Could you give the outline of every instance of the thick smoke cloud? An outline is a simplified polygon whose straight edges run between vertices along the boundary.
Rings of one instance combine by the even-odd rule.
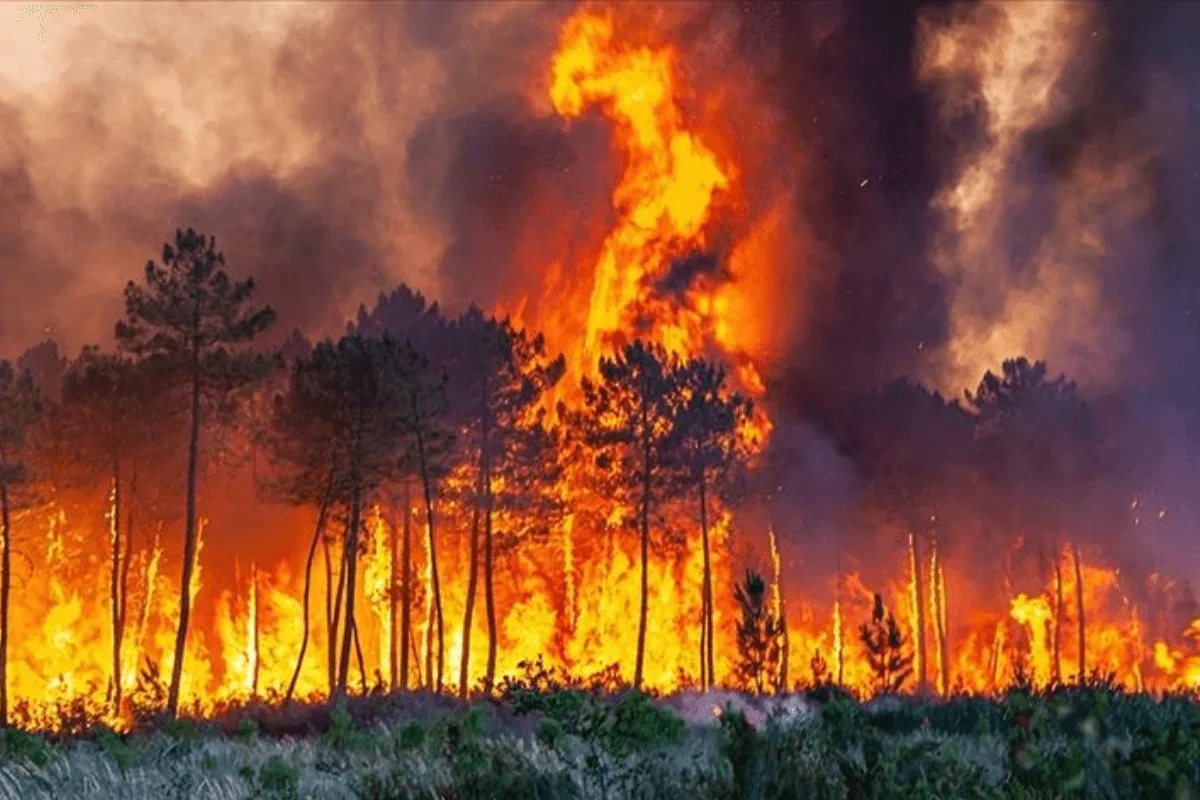
[[[0,81],[0,303],[0,352],[11,357],[49,332],[71,353],[88,342],[109,343],[123,286],[181,225],[194,225],[215,234],[234,271],[257,277],[263,298],[277,307],[286,325],[314,333],[336,330],[361,301],[404,280],[436,296],[442,290],[440,270],[446,227],[429,222],[438,212],[424,207],[429,198],[408,188],[408,146],[418,128],[479,112],[528,83],[529,59],[544,58],[557,12],[541,13],[535,4],[408,4],[387,6],[315,3],[253,8],[160,4],[151,7],[108,5],[63,20],[63,73],[34,87]]]
[[[236,272],[254,275],[283,320],[279,333],[336,331],[360,303],[403,281],[453,307],[475,301],[486,307],[549,304],[530,269],[557,258],[565,271],[597,247],[609,220],[564,211],[605,208],[619,165],[604,122],[593,115],[566,127],[548,109],[540,86],[568,3],[316,4],[253,9],[224,5],[104,6],[78,22],[62,75],[36,89],[0,82],[0,354],[11,356],[51,335],[72,355],[84,342],[108,343],[123,287],[180,224],[215,233]],[[1200,278],[1191,263],[1200,241],[1200,164],[1186,134],[1200,107],[1193,48],[1200,14],[1190,3],[1085,5],[1091,22],[1061,81],[1060,105],[1045,123],[1023,133],[1004,176],[1016,190],[1003,207],[997,250],[1003,267],[966,290],[931,257],[949,225],[934,199],[988,143],[988,102],[970,75],[921,76],[919,68],[927,36],[977,14],[986,33],[993,9],[964,4],[762,3],[664,5],[686,71],[704,88],[704,75],[736,72],[744,94],[771,113],[766,146],[736,154],[753,177],[778,172],[796,184],[785,226],[802,232],[806,247],[782,273],[775,295],[804,297],[784,319],[786,341],[767,371],[780,424],[810,444],[835,424],[848,399],[900,374],[937,380],[959,316],[968,312],[976,331],[1011,323],[1007,292],[1040,288],[1031,265],[1047,249],[1056,254],[1058,295],[1043,319],[1051,369],[1079,377],[1126,443],[1127,461],[1185,526],[1197,520],[1185,501],[1196,458]],[[1103,255],[1083,260],[1061,216],[1062,202],[1093,173],[1110,181],[1096,201],[1073,210],[1104,243]],[[850,497],[854,475],[838,466],[841,484],[813,495]],[[1084,278],[1095,294],[1077,309],[1068,290]],[[704,114],[703,98],[691,99],[690,111]]]

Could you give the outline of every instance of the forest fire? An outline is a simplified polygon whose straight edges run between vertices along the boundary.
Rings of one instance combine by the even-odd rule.
[[[862,470],[862,510],[838,522],[860,546],[821,546],[838,569],[805,568],[803,503],[786,495],[770,457],[784,404],[775,386],[773,319],[747,312],[748,298],[770,292],[788,236],[783,195],[763,190],[751,149],[696,108],[677,47],[647,19],[586,7],[568,17],[539,85],[562,129],[598,114],[621,162],[607,209],[568,210],[608,221],[595,251],[570,263],[521,264],[543,282],[512,289],[487,312],[471,309],[454,318],[405,288],[362,311],[345,340],[297,348],[282,371],[255,362],[193,390],[207,426],[190,468],[200,473],[197,509],[182,501],[183,455],[160,441],[184,441],[182,385],[155,387],[154,356],[176,355],[146,331],[172,309],[144,298],[172,286],[148,267],[144,290],[129,288],[119,357],[88,351],[68,367],[61,399],[26,438],[0,418],[0,487],[5,487],[5,544],[8,717],[31,727],[52,727],[80,708],[127,727],[138,713],[167,706],[181,612],[179,530],[192,533],[191,606],[179,691],[181,710],[207,715],[232,702],[415,688],[458,694],[492,692],[535,660],[576,678],[631,683],[660,692],[743,684],[740,580],[747,566],[766,562],[770,597],[763,613],[782,621],[767,685],[782,692],[835,683],[853,692],[996,693],[1018,684],[1044,686],[1106,677],[1137,692],[1200,691],[1200,613],[1185,582],[1125,570],[1088,527],[1042,497],[1048,491],[1081,496],[1092,432],[1073,384],[1045,379],[1044,366],[1010,361],[961,406],[906,383],[862,428],[911,412],[935,420],[934,458],[894,453],[923,434],[891,444],[829,424],[829,438],[882,467]],[[972,191],[991,192],[1034,109],[1012,108],[994,75],[988,97],[1011,112],[996,143],[962,180]],[[273,322],[244,308],[254,289],[222,282],[210,284],[235,310],[212,318],[236,329],[211,363],[220,364]],[[972,345],[973,322],[961,308],[946,378],[997,363],[995,338]],[[897,622],[901,673],[881,676],[868,628],[886,631],[885,613]],[[973,227],[982,226],[990,200],[948,187],[936,199]],[[938,269],[985,260],[989,231],[938,250]],[[189,232],[168,247],[162,263],[205,256],[213,245]],[[933,37],[927,71],[961,67],[948,38]],[[21,388],[13,375],[0,383],[0,413],[19,417]],[[211,367],[198,354],[222,339],[196,333],[194,376]],[[394,391],[363,371],[385,361]],[[7,457],[27,445],[27,465],[9,471]],[[1019,466],[1060,470],[1040,484]],[[334,395],[333,385],[368,397],[356,405]],[[531,295],[544,289],[556,299],[552,309]],[[270,554],[256,537],[286,544]]]

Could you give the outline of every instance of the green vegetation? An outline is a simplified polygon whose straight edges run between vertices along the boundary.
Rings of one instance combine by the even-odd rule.
[[[450,706],[385,722],[377,711],[395,698],[308,710],[324,727],[300,738],[279,734],[269,716],[195,723],[125,736],[98,729],[54,740],[8,728],[0,732],[0,797],[27,798],[321,798],[704,798],[906,798],[1200,798],[1200,705],[1195,698],[1127,695],[1101,683],[1040,693],[1017,689],[1002,699],[966,698],[934,703],[909,697],[889,697],[863,705],[833,690],[811,697],[803,712],[760,718],[761,699],[743,695],[745,711],[727,705],[717,722],[684,719],[671,710],[671,702],[628,690],[614,693],[554,683],[553,676],[531,664],[524,679],[506,682],[500,702]]]

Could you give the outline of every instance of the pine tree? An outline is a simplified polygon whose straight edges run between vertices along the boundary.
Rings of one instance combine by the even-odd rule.
[[[876,689],[879,694],[898,693],[912,673],[913,654],[906,652],[906,640],[892,614],[886,610],[881,596],[875,593],[873,614],[871,623],[863,623],[860,627],[860,638],[867,652],[867,659],[876,680]]]
[[[453,324],[452,334],[458,353],[450,363],[456,422],[476,464],[469,546],[469,561],[459,681],[460,694],[465,697],[468,687],[471,633],[482,545],[484,588],[488,638],[484,691],[490,693],[494,682],[498,642],[498,629],[494,586],[497,512],[510,511],[508,517],[518,524],[535,522],[546,510],[547,485],[554,483],[553,450],[541,406],[545,392],[554,386],[563,373],[563,358],[551,359],[546,353],[544,340],[516,329],[509,320],[497,320],[472,307]],[[504,476],[503,489],[497,494],[495,477]]]
[[[110,609],[112,644],[112,670],[110,696],[114,710],[119,711],[122,703],[122,647],[127,616],[127,592],[129,563],[132,555],[134,510],[137,492],[139,457],[154,437],[150,424],[156,387],[153,376],[123,356],[102,354],[95,348],[86,346],[78,359],[69,366],[61,381],[62,402],[57,415],[58,438],[69,443],[73,453],[65,460],[67,464],[84,468],[91,474],[107,472],[106,495],[109,500],[110,558]]]
[[[8,361],[0,361],[0,534],[3,538],[0,553],[0,727],[8,723],[8,678],[9,607],[11,587],[12,527],[11,512],[14,501],[14,491],[29,482],[30,476],[26,461],[27,450],[33,431],[45,412],[46,404],[44,397],[28,371],[17,372]]]
[[[603,493],[615,505],[635,509],[640,545],[640,604],[633,688],[640,689],[643,676],[649,605],[649,564],[651,540],[651,518],[668,484],[669,444],[678,409],[677,362],[658,346],[635,341],[611,358],[601,358],[599,365],[600,380],[596,382],[586,379],[582,383],[585,411],[572,417],[572,427],[583,432],[582,438],[595,455],[596,474]]]
[[[773,614],[767,602],[766,585],[761,576],[752,571],[747,571],[744,581],[734,587],[734,596],[740,610],[740,619],[737,628],[738,658],[735,667],[735,675],[740,686],[762,695],[779,670],[782,621]]]
[[[249,307],[255,288],[253,280],[233,282],[224,270],[225,256],[215,248],[215,240],[189,229],[176,231],[174,245],[164,244],[161,267],[150,260],[145,267],[144,286],[130,280],[125,290],[125,319],[116,324],[116,337],[122,349],[172,376],[176,385],[187,390],[190,420],[186,485],[186,506],[179,617],[166,713],[173,717],[177,713],[191,606],[191,587],[197,536],[197,482],[199,465],[203,398],[225,401],[232,392],[264,376],[273,365],[264,358],[238,349],[266,331],[276,320],[271,307]]]
[[[664,448],[682,492],[694,492],[698,502],[703,564],[701,595],[701,644],[700,665],[701,687],[705,691],[715,680],[713,595],[709,519],[710,498],[714,495],[728,494],[743,474],[749,452],[744,437],[745,428],[752,411],[751,402],[727,389],[724,369],[702,359],[693,359],[679,367],[677,381],[681,398],[670,440]]]
[[[399,457],[410,431],[405,410],[415,378],[411,367],[416,356],[409,347],[386,337],[377,338],[349,335],[336,342],[322,342],[307,356],[296,360],[286,394],[277,400],[270,441],[276,471],[276,491],[294,502],[315,505],[320,509],[318,527],[308,553],[310,566],[330,506],[340,509],[345,531],[333,614],[335,637],[339,624],[342,638],[340,647],[331,647],[331,690],[344,695],[356,633],[355,614],[357,563],[363,512],[387,481],[395,480],[404,470]]]

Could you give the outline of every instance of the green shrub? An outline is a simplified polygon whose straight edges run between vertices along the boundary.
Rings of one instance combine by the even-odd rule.
[[[259,773],[259,784],[263,790],[277,797],[289,800],[298,797],[298,772],[295,767],[288,764],[278,755],[272,755],[261,767]]]
[[[395,730],[395,740],[398,747],[402,750],[413,750],[421,748],[426,743],[427,733],[426,725],[417,720],[410,720]]]
[[[51,748],[43,737],[14,728],[2,728],[0,732],[0,758],[7,761],[26,761],[43,768],[50,761],[51,753]]]
[[[132,748],[120,737],[111,731],[103,730],[96,735],[95,741],[98,747],[123,771],[128,769],[136,763],[136,756]]]

